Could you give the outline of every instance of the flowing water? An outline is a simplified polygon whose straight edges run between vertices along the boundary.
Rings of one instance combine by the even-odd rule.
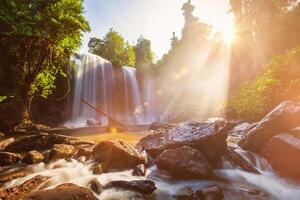
[[[262,158],[252,153],[240,150],[236,151],[251,163],[262,173],[260,174],[255,174],[236,169],[235,166],[224,162],[223,169],[215,170],[216,179],[212,180],[195,180],[179,181],[173,180],[166,174],[158,170],[154,166],[148,169],[147,179],[151,179],[156,183],[157,189],[150,199],[167,200],[173,200],[172,196],[180,189],[185,187],[189,187],[193,189],[201,188],[213,185],[220,185],[224,190],[225,199],[232,200],[297,200],[300,196],[300,186],[274,174],[269,164]],[[34,173],[24,178],[16,179],[4,185],[5,188],[15,186],[39,174],[45,176],[52,177],[47,182],[40,187],[40,189],[49,189],[63,183],[73,183],[87,188],[90,180],[96,178],[103,185],[113,180],[134,180],[145,179],[142,177],[136,177],[132,176],[132,170],[120,172],[105,173],[100,175],[93,175],[91,171],[92,163],[89,161],[82,163],[75,160],[68,162],[64,160],[60,160],[48,165],[41,163],[30,167]],[[101,200],[116,199],[128,200],[138,196],[137,193],[114,188],[105,191],[96,197]]]
[[[73,60],[76,66],[74,77],[74,94],[72,98],[71,119],[65,124],[76,127],[82,127],[87,125],[87,119],[95,125],[100,125],[107,126],[109,123],[108,118],[98,113],[87,105],[82,103],[82,99],[93,105],[106,114],[123,123],[130,125],[149,124],[155,121],[156,117],[156,113],[154,107],[154,95],[155,85],[153,80],[147,76],[143,77],[139,80],[136,69],[132,67],[122,66],[124,67],[115,67],[108,61],[98,56],[91,54],[77,54]]]

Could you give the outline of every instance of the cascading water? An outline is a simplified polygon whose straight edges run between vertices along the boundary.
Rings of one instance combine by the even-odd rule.
[[[224,167],[213,172],[218,179],[196,180],[191,180],[181,181],[172,179],[167,175],[156,169],[155,165],[149,169],[146,178],[155,181],[157,188],[152,199],[163,200],[174,200],[173,195],[179,190],[186,187],[194,189],[207,187],[213,185],[219,185],[224,189],[225,200],[298,200],[300,195],[300,185],[288,181],[276,175],[272,170],[264,159],[254,154],[241,150],[237,150],[239,154],[248,160],[259,170],[261,174],[255,174],[236,169],[234,165]],[[128,181],[145,179],[145,177],[140,177],[132,176],[132,170],[120,172],[104,173],[100,175],[93,175],[92,170],[93,163],[89,161],[82,163],[72,159],[71,161],[61,160],[48,164],[41,163],[36,165],[29,166],[27,170],[33,171],[31,175],[13,180],[3,185],[4,189],[19,185],[37,175],[43,175],[51,178],[38,189],[48,189],[53,188],[63,183],[73,183],[88,188],[89,182],[93,179],[97,179],[100,183],[104,185],[113,180],[124,180]],[[96,195],[99,200],[117,199],[128,200],[135,199],[134,197],[137,193],[120,189],[114,188],[112,189],[104,190],[100,195]]]
[[[152,123],[156,118],[154,108],[154,85],[151,80],[143,79],[141,84],[138,80],[136,70],[134,67],[115,67],[108,61],[98,56],[91,54],[83,54],[79,55],[76,55],[74,61],[77,67],[74,78],[74,93],[72,101],[72,117],[66,124],[76,127],[87,126],[87,120],[91,121],[96,125],[100,125],[107,126],[109,123],[108,118],[98,113],[87,105],[81,102],[82,99],[93,105],[106,114],[121,122],[129,125],[148,124]],[[142,82],[151,83],[151,85],[145,84]]]

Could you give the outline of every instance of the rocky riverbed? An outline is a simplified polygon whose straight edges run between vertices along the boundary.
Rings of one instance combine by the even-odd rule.
[[[103,199],[156,199],[160,200],[177,199],[208,199],[212,200],[227,199],[233,200],[246,199],[300,199],[300,172],[298,167],[300,163],[300,141],[297,127],[300,125],[300,106],[294,102],[286,101],[279,105],[259,122],[255,123],[236,122],[218,119],[205,122],[193,122],[189,121],[177,124],[166,124],[156,127],[134,145],[121,140],[103,140],[96,143],[74,137],[44,133],[21,137],[1,136],[0,149],[0,164],[1,168],[0,179],[0,199],[48,200]],[[237,145],[228,145],[232,138],[236,138]]]

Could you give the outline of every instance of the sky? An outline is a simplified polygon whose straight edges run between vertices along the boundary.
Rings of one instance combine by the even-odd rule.
[[[127,40],[132,44],[136,42],[137,38],[141,35],[152,41],[152,49],[155,54],[157,59],[161,58],[163,54],[167,53],[170,48],[170,41],[173,30],[176,34],[176,36],[180,38],[182,29],[184,24],[184,19],[181,8],[182,6],[188,0],[85,0],[85,15],[91,27],[91,32],[84,34],[82,46],[80,52],[88,52],[88,42],[90,37],[102,38],[108,31],[111,28],[118,32]],[[196,6],[194,13],[195,16],[199,17],[200,21],[214,26],[217,30],[226,28],[227,26],[232,25],[233,19],[232,15],[229,12],[229,7],[228,0],[192,0],[192,4]]]

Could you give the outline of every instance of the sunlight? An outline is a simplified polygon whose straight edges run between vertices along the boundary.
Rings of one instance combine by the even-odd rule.
[[[234,25],[232,21],[229,21],[225,23],[220,25],[215,25],[213,26],[214,30],[215,33],[219,33],[221,41],[222,41],[228,44],[232,44],[234,42],[235,38],[235,32]]]

